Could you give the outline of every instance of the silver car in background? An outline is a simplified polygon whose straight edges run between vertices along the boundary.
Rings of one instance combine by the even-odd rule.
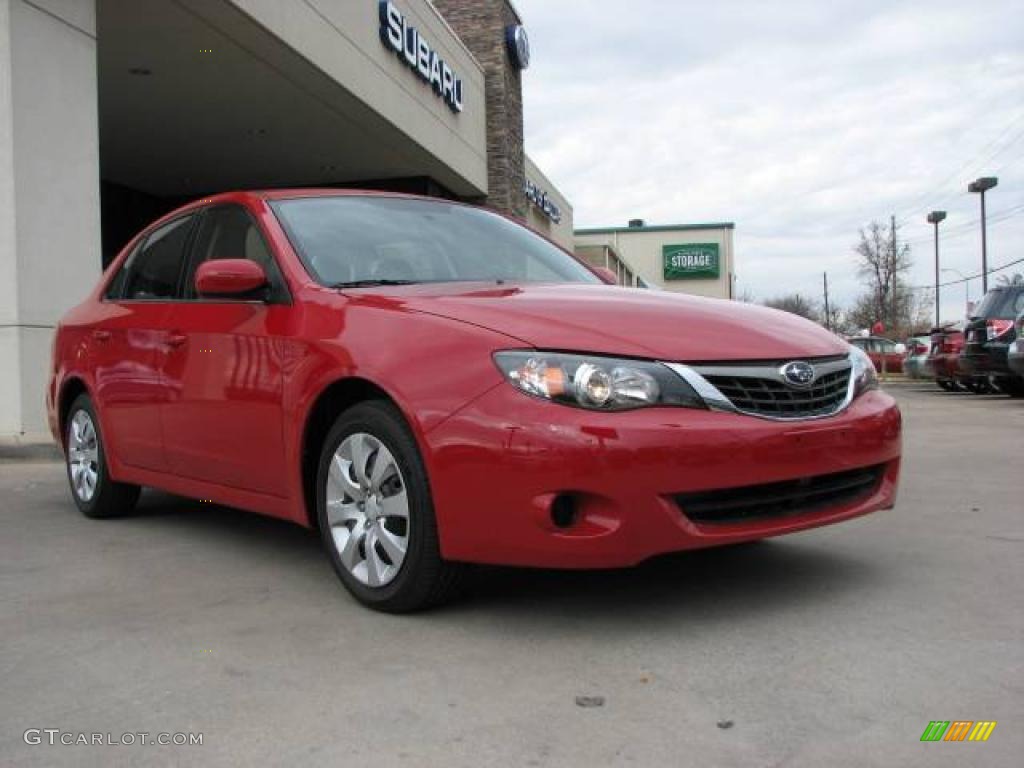
[[[906,339],[906,356],[903,362],[903,369],[905,376],[911,379],[932,379],[934,374],[930,367],[928,359],[930,347],[930,337],[920,336]]]

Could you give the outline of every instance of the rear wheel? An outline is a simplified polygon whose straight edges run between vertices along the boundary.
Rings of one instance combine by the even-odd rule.
[[[106,518],[119,516],[129,513],[134,507],[141,491],[138,486],[116,482],[109,475],[105,451],[97,417],[90,398],[83,394],[78,396],[72,404],[68,414],[66,440],[66,463],[69,482],[75,503],[83,514],[91,518]]]
[[[317,482],[317,514],[322,540],[335,571],[346,588],[363,604],[383,612],[410,612],[446,601],[456,590],[462,567],[441,559],[437,529],[427,475],[414,439],[398,410],[385,401],[370,401],[353,406],[338,417],[322,447]]]
[[[1024,379],[1009,377],[998,377],[994,382],[998,389],[1002,392],[1012,397],[1017,398],[1024,397]]]

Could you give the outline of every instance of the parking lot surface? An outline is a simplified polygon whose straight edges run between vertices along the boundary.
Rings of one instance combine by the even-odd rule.
[[[451,607],[401,618],[373,613],[354,604],[337,581],[313,533],[284,523],[153,492],[144,493],[137,516],[115,521],[88,521],[73,507],[61,464],[0,463],[0,671],[0,763],[21,766],[150,764],[447,766],[676,765],[725,766],[1017,766],[1024,742],[1024,400],[941,392],[929,384],[894,386],[905,415],[905,468],[897,509],[827,528],[753,545],[666,557],[625,572],[575,573],[491,569],[477,573],[471,594]],[[203,733],[202,746],[25,744],[24,731],[49,728],[72,734]],[[999,722],[987,743],[921,743],[922,732],[932,720],[993,720]]]

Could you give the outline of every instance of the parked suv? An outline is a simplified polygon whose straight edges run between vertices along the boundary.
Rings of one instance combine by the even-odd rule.
[[[1024,285],[993,287],[985,296],[965,328],[965,344],[960,361],[961,368],[966,372],[977,376],[988,377],[997,388],[1014,396],[1024,396],[1024,380],[1009,369],[1007,357],[1009,345],[1016,339],[1015,319],[1024,309]]]
[[[1009,346],[1007,359],[1009,370],[1020,377],[1024,377],[1024,310],[1017,317],[1015,323],[1015,339]]]

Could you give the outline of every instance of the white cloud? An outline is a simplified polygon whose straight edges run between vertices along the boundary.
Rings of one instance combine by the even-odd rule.
[[[895,212],[916,254],[912,282],[929,285],[933,279],[930,227],[923,219],[930,206],[948,209],[942,264],[972,274],[980,270],[977,197],[965,193],[966,182],[980,174],[998,174],[1001,185],[989,195],[989,215],[1017,209],[1020,213],[990,225],[990,265],[1024,257],[1024,17],[1016,3],[1003,0],[984,2],[720,2],[712,5],[636,0],[632,3],[516,0],[531,34],[533,60],[524,84],[528,151],[574,203],[577,227],[620,224],[635,216],[659,223],[723,220],[735,221],[739,284],[761,298],[794,289],[817,295],[825,268],[840,301],[848,304],[859,291],[851,249],[860,226]],[[959,286],[943,292],[944,314],[953,319],[962,304],[963,289]]]

